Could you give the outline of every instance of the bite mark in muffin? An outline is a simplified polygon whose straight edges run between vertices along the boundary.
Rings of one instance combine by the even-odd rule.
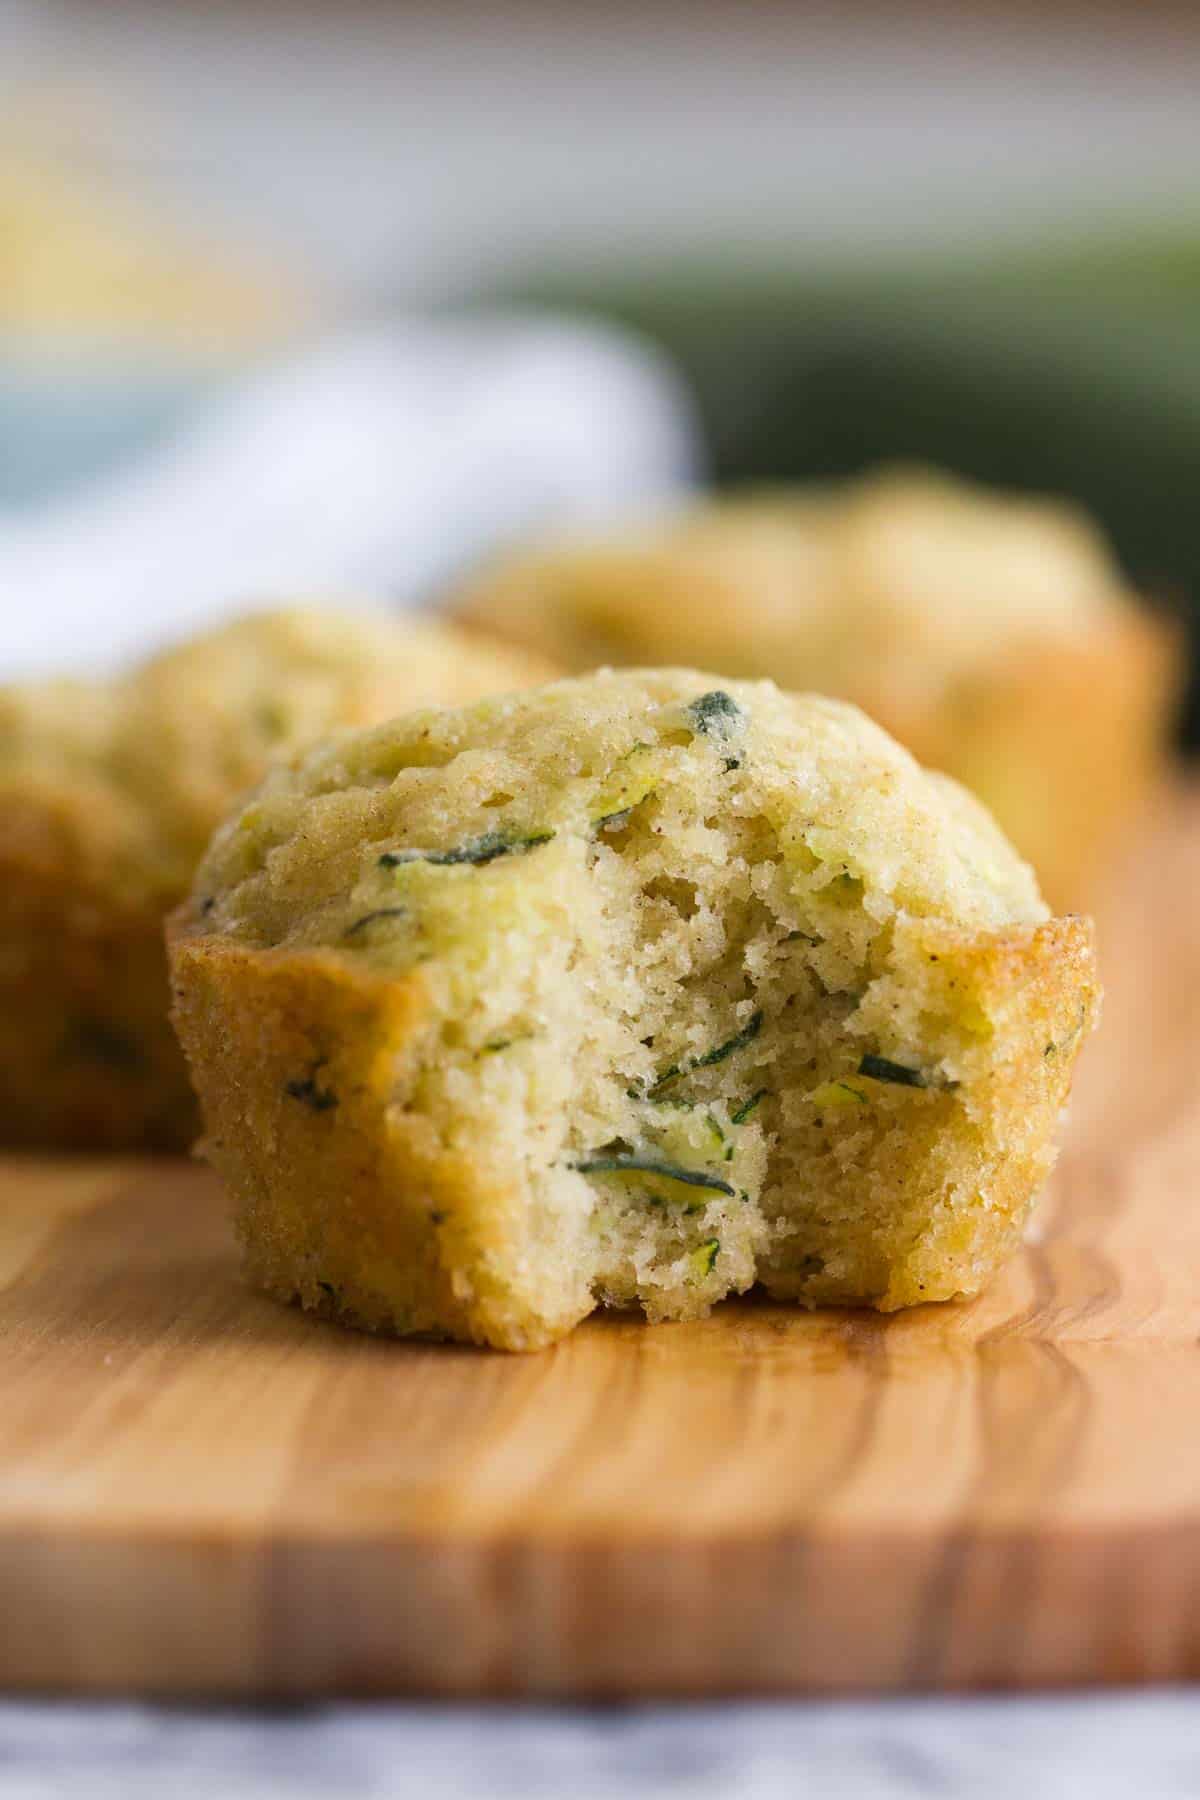
[[[779,1297],[890,1308],[976,1292],[1013,1246],[1053,1156],[1053,1129],[1098,998],[1090,924],[1049,917],[1032,876],[980,806],[947,778],[928,774],[853,707],[681,670],[602,674],[448,712],[426,712],[316,748],[275,772],[218,834],[171,932],[176,1020],[205,1110],[208,1154],[232,1192],[252,1279],[272,1293],[372,1329],[451,1336],[514,1349],[551,1343],[599,1304],[639,1305],[651,1320],[694,1317],[758,1280]]]

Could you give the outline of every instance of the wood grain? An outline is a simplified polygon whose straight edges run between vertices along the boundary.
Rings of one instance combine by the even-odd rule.
[[[1166,1679],[1200,1675],[1200,1050],[1200,798],[1184,795],[1167,805],[1100,911],[1107,1019],[1088,1055],[1039,1235],[978,1302],[893,1315],[805,1314],[754,1301],[725,1305],[703,1324],[651,1328],[624,1316],[591,1320],[561,1348],[528,1358],[377,1341],[314,1322],[242,1289],[218,1191],[203,1169],[165,1161],[0,1162],[0,1681],[9,1688],[237,1695],[355,1693],[618,1695],[816,1691]]]

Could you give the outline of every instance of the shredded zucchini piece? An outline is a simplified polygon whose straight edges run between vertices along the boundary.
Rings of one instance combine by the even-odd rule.
[[[736,1196],[735,1188],[719,1177],[706,1171],[692,1169],[633,1152],[600,1153],[575,1161],[571,1166],[578,1172],[585,1174],[601,1173],[610,1174],[644,1173],[672,1180],[679,1183],[732,1197]]]
[[[355,937],[376,921],[385,918],[403,917],[407,914],[408,909],[402,906],[392,906],[373,910],[356,919],[346,930],[343,935],[345,940]]]
[[[690,1253],[689,1260],[698,1279],[704,1279],[713,1269],[720,1250],[720,1240],[714,1237],[707,1240]]]
[[[897,1063],[887,1058],[869,1053],[863,1055],[858,1066],[858,1073],[881,1082],[923,1089],[931,1084],[922,1070]]]
[[[441,866],[465,864],[481,866],[507,854],[521,854],[550,842],[556,833],[549,831],[521,837],[512,837],[500,832],[489,832],[462,845],[443,851],[411,849],[383,853],[378,859],[379,867],[390,869],[412,862],[420,861]]]
[[[767,1088],[760,1088],[737,1109],[731,1115],[731,1123],[736,1126],[744,1124],[751,1116],[768,1092]]]
[[[865,1093],[848,1082],[839,1080],[826,1082],[817,1087],[808,1097],[813,1104],[823,1109],[837,1109],[870,1104]]]
[[[697,732],[704,735],[726,738],[736,729],[744,724],[745,716],[741,709],[728,693],[719,689],[704,693],[689,704],[686,710]]]
[[[762,1010],[756,1012],[742,1029],[731,1038],[699,1056],[671,1066],[643,1094],[630,1089],[630,1097],[657,1099],[664,1088],[683,1075],[700,1068],[715,1066],[746,1046],[758,1036],[763,1022]]]

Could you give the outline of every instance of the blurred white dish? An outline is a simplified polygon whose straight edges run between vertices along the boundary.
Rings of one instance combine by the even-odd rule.
[[[373,328],[263,372],[208,403],[163,445],[33,509],[0,513],[0,678],[64,668],[102,668],[251,604],[293,597],[349,594],[409,605],[432,593],[495,543],[537,528],[592,521],[677,494],[696,475],[697,443],[688,406],[677,380],[651,352],[615,333],[544,319],[509,317]]]

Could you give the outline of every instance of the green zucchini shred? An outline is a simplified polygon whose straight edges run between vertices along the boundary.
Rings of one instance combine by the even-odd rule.
[[[862,1056],[856,1071],[860,1074],[881,1082],[923,1089],[929,1085],[927,1078],[922,1070],[897,1063],[884,1057],[868,1053]]]
[[[744,1028],[728,1040],[698,1058],[688,1066],[692,1069],[713,1066],[722,1062],[757,1038],[763,1023],[763,1014],[760,1009],[754,1013]]]
[[[339,1104],[338,1096],[332,1089],[319,1087],[316,1078],[325,1061],[323,1057],[313,1065],[308,1076],[302,1079],[292,1079],[285,1083],[284,1092],[287,1096],[300,1102],[315,1112],[320,1113],[335,1109]]]
[[[744,724],[745,716],[741,709],[726,691],[718,689],[704,693],[688,704],[686,710],[698,734],[727,738]]]
[[[763,1013],[759,1009],[743,1028],[731,1038],[699,1056],[671,1066],[643,1093],[630,1089],[630,1097],[657,1100],[664,1088],[683,1075],[697,1069],[716,1066],[757,1038],[763,1022]]]
[[[736,1126],[744,1124],[751,1116],[768,1092],[767,1088],[760,1088],[736,1110],[731,1115],[731,1123]]]
[[[343,939],[347,940],[357,935],[379,919],[405,916],[408,909],[402,906],[394,906],[375,909],[363,915],[352,923],[343,934]]]
[[[591,821],[594,836],[610,827],[623,828],[635,809],[654,797],[656,789],[652,785],[640,793],[635,794],[619,806]],[[651,751],[654,746],[644,740],[639,740],[618,758],[610,773],[610,778],[617,778],[617,772],[638,753]]]
[[[720,1239],[713,1237],[704,1242],[691,1252],[690,1259],[698,1277],[702,1279],[713,1271],[720,1248]]]
[[[532,1028],[522,1030],[512,1030],[510,1034],[486,1040],[475,1053],[477,1058],[502,1052],[514,1046],[531,1040],[538,1035]]]
[[[514,837],[501,832],[493,831],[446,851],[404,850],[397,852],[385,852],[378,857],[378,866],[389,869],[413,862],[420,861],[439,866],[463,865],[483,865],[507,854],[521,854],[545,844],[556,835],[552,830],[523,837]]]
[[[653,797],[656,790],[651,788],[626,806],[600,816],[592,822],[593,834],[599,833],[611,827],[622,829],[635,810]]]
[[[736,1190],[720,1177],[704,1171],[692,1169],[633,1152],[599,1152],[576,1161],[570,1165],[575,1171],[585,1174],[616,1174],[639,1173],[649,1174],[731,1197],[736,1197]]]

